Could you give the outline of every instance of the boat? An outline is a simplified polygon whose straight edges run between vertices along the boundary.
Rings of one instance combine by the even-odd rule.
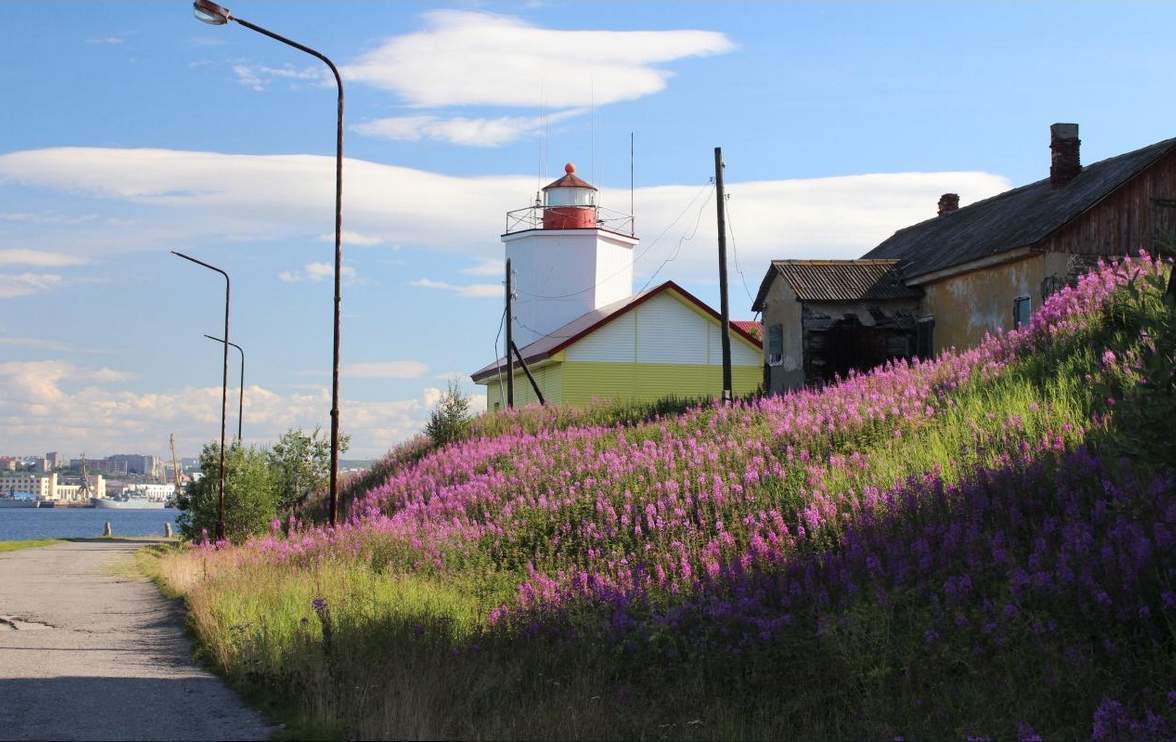
[[[0,496],[0,508],[38,508],[41,502],[31,497]]]
[[[136,493],[110,498],[91,498],[94,506],[100,509],[164,509],[166,503],[162,500],[149,499],[146,495]]]

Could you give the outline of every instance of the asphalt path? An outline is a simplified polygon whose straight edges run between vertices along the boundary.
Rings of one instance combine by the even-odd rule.
[[[276,730],[256,711],[250,708],[218,678],[193,662],[191,644],[183,630],[183,610],[175,603],[164,599],[153,584],[120,568],[142,544],[69,542],[50,546],[0,553],[0,739],[33,740],[184,739],[247,740],[268,738]]]

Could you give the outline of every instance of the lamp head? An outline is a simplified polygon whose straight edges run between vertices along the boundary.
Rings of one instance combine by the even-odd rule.
[[[195,0],[193,3],[194,15],[198,20],[211,25],[223,25],[229,22],[232,18],[230,10],[208,0]]]

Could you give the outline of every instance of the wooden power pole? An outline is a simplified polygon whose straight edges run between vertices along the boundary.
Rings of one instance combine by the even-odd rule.
[[[730,330],[726,250],[725,204],[723,177],[724,166],[720,147],[715,147],[714,153],[715,163],[715,176],[717,207],[719,271],[721,306],[722,379],[723,386],[722,401],[727,402],[733,401],[730,338]]]
[[[513,338],[512,277],[511,260],[507,257],[505,266],[506,274],[505,278],[506,296],[505,318],[506,350],[506,363],[507,405],[508,409],[513,409],[514,403],[513,358],[512,354]]]

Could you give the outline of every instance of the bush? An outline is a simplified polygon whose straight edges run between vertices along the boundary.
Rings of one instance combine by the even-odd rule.
[[[227,538],[236,543],[243,542],[248,536],[266,532],[277,513],[279,496],[276,477],[263,450],[232,445],[225,454],[226,473],[224,497],[224,516]],[[204,446],[200,459],[202,476],[199,481],[192,483],[177,499],[177,506],[181,511],[176,520],[179,531],[186,539],[197,540],[215,536],[219,505],[220,452],[218,443],[212,442]]]
[[[470,401],[461,391],[458,383],[450,380],[447,390],[441,397],[437,405],[433,410],[425,431],[434,444],[441,446],[462,438],[471,419]]]
[[[268,462],[273,471],[278,497],[278,506],[283,513],[291,513],[301,507],[311,495],[325,490],[329,486],[330,466],[330,441],[328,437],[319,438],[320,431],[317,427],[311,435],[299,429],[290,429],[273,446],[267,453]],[[348,450],[350,437],[340,435],[339,446],[340,455]]]

